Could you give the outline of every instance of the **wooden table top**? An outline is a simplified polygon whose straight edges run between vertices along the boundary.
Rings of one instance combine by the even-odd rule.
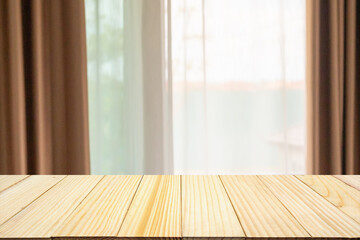
[[[233,238],[241,239],[258,238],[360,238],[360,175],[354,176],[303,175],[243,176],[162,176],[158,175],[132,176],[96,176],[54,175],[50,176],[0,175],[0,239],[24,238],[41,239],[92,239],[96,236],[100,239],[133,238]]]

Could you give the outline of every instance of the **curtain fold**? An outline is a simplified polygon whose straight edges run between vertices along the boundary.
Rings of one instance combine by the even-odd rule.
[[[142,61],[143,83],[143,96],[144,118],[144,157],[145,163],[144,168],[144,172],[148,174],[167,173],[173,173],[172,158],[168,152],[172,147],[171,142],[169,145],[169,134],[172,130],[169,122],[167,104],[172,96],[167,94],[168,89],[165,85],[165,73],[166,69],[165,62],[165,42],[169,39],[165,39],[164,18],[165,11],[164,0],[143,1],[143,0],[142,23],[143,23],[142,34]]]
[[[169,174],[173,172],[170,152],[172,147],[168,140],[171,132],[171,127],[167,119],[170,112],[166,112],[167,102],[167,91],[165,82],[164,23],[164,0],[158,0],[146,1],[142,0],[86,0],[86,20],[87,34],[89,101],[91,160],[92,174]]]
[[[307,0],[307,59],[308,125],[308,173],[315,174],[360,174],[360,168],[360,52],[360,2],[355,0]]]
[[[0,4],[0,126],[0,174],[89,174],[89,167],[87,92],[86,44],[84,0],[54,0],[50,1],[40,0],[29,1],[11,0],[2,0]]]

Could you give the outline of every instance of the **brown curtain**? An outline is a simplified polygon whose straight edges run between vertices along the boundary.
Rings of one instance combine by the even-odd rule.
[[[308,57],[307,66],[308,106],[308,173],[317,174],[360,174],[360,1],[354,0],[307,0],[307,53]]]
[[[86,46],[84,0],[0,0],[0,174],[89,174],[89,166],[88,125],[87,100]]]

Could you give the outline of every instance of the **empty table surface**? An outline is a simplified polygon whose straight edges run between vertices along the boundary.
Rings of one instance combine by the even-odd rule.
[[[213,175],[180,176],[176,175],[121,175],[117,176],[57,175],[0,175],[0,239],[82,239],[161,238],[227,238],[246,239],[250,238],[277,239],[336,238],[340,239],[360,238],[360,176],[300,175],[293,176],[289,175],[244,176],[236,175],[221,176]]]

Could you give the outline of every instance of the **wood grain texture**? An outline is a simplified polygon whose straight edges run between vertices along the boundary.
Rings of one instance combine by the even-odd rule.
[[[345,213],[360,223],[360,191],[348,185],[332,176],[324,175],[315,176],[311,175],[306,175],[302,176],[297,176],[298,178],[338,208]]]
[[[56,231],[55,236],[82,237],[102,237],[117,236],[118,232],[138,186],[141,178],[141,176],[105,176],[99,183],[76,209],[66,220],[62,226]]]
[[[27,175],[0,175],[0,192],[6,189],[23,180],[29,176]]]
[[[325,238],[340,238],[359,237],[360,233],[360,224],[338,209],[332,204],[315,192],[294,176],[287,176],[259,176],[260,178],[273,193],[285,206],[294,216],[312,237]]]
[[[360,239],[360,224],[359,220],[360,192],[356,188],[359,176],[284,176],[105,176],[57,176],[0,176],[0,181],[5,188],[0,194],[0,239],[44,239],[65,240],[96,239],[127,239],[131,240],[146,239],[180,239],[213,240],[248,239],[260,240],[269,239],[305,239],[309,238],[326,239]]]
[[[159,176],[144,176],[141,182],[118,234],[119,237],[136,237],[159,238],[167,237],[168,238],[181,238],[181,215],[180,182],[180,176]]]
[[[0,225],[9,219],[28,205],[33,201],[39,197],[48,190],[65,177],[60,175],[54,176],[47,176],[35,175],[29,177],[9,188],[0,193]]]
[[[222,181],[239,218],[247,237],[259,237],[263,238],[270,237],[292,238],[297,237],[310,237],[310,236],[299,223],[283,205],[260,180],[257,176],[221,176]]]
[[[48,191],[6,222],[0,226],[0,237],[7,239],[8,238],[22,238],[25,236],[28,238],[49,238],[53,235],[55,231],[87,195],[95,186],[103,176],[67,176],[61,181]]]
[[[217,176],[182,176],[182,225],[183,237],[190,238],[203,238],[218,237],[222,238],[241,237],[245,236],[240,223],[233,208],[219,177]]]
[[[360,190],[360,175],[335,175],[333,176],[339,179],[349,185],[357,189],[358,190]]]

